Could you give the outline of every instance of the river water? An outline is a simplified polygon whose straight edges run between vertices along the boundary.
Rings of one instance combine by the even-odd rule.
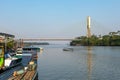
[[[67,47],[71,47],[67,45],[49,45],[45,46],[40,46],[44,48],[43,52],[40,52],[38,62],[38,70],[39,80],[120,80],[120,47],[88,47],[82,46],[72,47],[73,49],[73,51],[63,51],[63,48]]]

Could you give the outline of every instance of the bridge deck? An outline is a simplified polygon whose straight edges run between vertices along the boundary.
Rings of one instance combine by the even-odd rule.
[[[22,39],[18,39],[16,40],[27,41],[70,41],[74,39],[68,38],[24,38]]]

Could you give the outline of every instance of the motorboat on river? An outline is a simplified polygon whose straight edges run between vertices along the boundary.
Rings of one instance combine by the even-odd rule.
[[[63,51],[73,51],[73,48],[64,48]]]

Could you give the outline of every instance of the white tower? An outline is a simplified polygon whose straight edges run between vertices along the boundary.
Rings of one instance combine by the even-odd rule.
[[[90,38],[91,36],[91,31],[90,30],[91,20],[89,15],[87,18],[87,37]]]

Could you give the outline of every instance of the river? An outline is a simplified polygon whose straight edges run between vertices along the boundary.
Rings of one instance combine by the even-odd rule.
[[[73,49],[73,51],[63,51],[63,48],[67,47],[71,47],[67,45],[48,45],[46,46],[40,46],[44,48],[43,52],[39,52],[41,53],[37,56],[39,57],[38,62],[38,70],[39,80],[120,80],[120,47],[88,47],[82,46],[72,47]]]

